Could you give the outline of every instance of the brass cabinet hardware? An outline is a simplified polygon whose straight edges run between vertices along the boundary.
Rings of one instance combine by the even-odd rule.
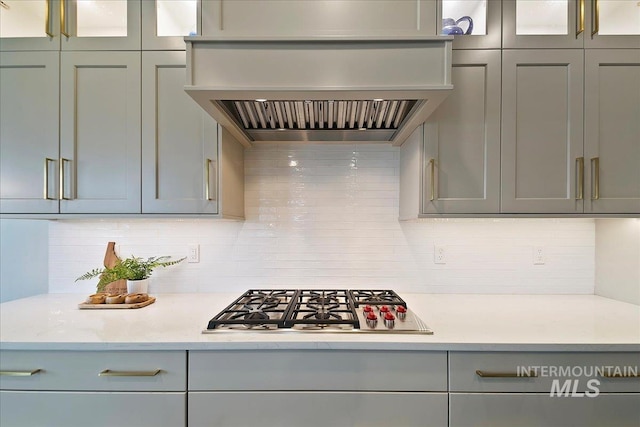
[[[3,376],[32,376],[39,373],[44,371],[41,369],[33,369],[35,370],[15,371],[0,371],[0,375]]]
[[[54,37],[53,30],[51,10],[51,0],[47,0],[46,3],[45,24],[45,31],[46,35],[53,38]]]
[[[476,370],[476,375],[483,378],[533,378],[537,377],[537,373],[525,373],[519,374],[516,372],[506,372],[488,371]]]
[[[576,200],[583,200],[584,194],[584,157],[579,157],[576,159],[577,167],[577,191]]]
[[[599,5],[598,0],[593,0],[592,3],[592,27],[591,38],[599,32]]]
[[[207,158],[205,162],[205,200],[212,200],[210,194],[210,171],[212,160],[208,158]]]
[[[592,169],[593,173],[593,186],[591,198],[593,200],[597,200],[600,198],[599,189],[599,183],[600,179],[599,172],[600,168],[599,167],[599,157],[591,158]]]
[[[584,13],[584,9],[585,5],[584,4],[584,0],[578,0],[576,3],[577,7],[576,26],[576,37],[577,39],[579,35],[584,32],[584,22],[585,18]]]
[[[49,184],[49,163],[51,162],[55,162],[55,159],[49,158],[45,158],[44,163],[44,185],[43,198],[46,200],[56,200],[56,198],[54,197],[49,197],[49,190],[48,192]]]
[[[435,197],[435,159],[430,157],[429,161],[430,173],[430,201],[434,201]]]
[[[62,200],[71,200],[71,198],[69,198],[65,197],[64,193],[65,183],[65,179],[64,168],[65,162],[71,162],[71,160],[64,158],[61,157],[60,159],[59,168],[60,166],[59,174],[59,178],[60,182],[59,183],[60,187],[59,192],[59,199]]]
[[[60,30],[61,34],[67,37],[71,37],[70,36],[67,26],[67,20],[68,22],[67,15],[68,11],[66,5],[66,4],[68,0],[60,0],[60,25],[61,29]]]
[[[114,377],[112,376],[125,377],[146,377],[155,376],[159,374],[159,373],[163,371],[159,369],[150,371],[120,371],[107,369],[102,371],[97,375],[102,376],[109,376]]]

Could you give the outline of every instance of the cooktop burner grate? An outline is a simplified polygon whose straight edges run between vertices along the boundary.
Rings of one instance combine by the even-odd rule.
[[[359,328],[359,322],[352,303],[346,290],[300,290],[285,322],[285,327],[316,328],[340,327],[351,328]]]
[[[407,306],[404,300],[392,290],[349,290],[351,297],[356,308],[362,305],[385,305],[402,306],[406,308]]]
[[[284,322],[287,313],[298,292],[297,290],[249,290],[231,304],[215,317],[209,321],[208,329],[213,329],[223,326],[249,329],[254,328],[273,328],[284,327]]]

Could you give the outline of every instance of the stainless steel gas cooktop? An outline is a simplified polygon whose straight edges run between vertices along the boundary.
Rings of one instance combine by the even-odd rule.
[[[247,291],[216,316],[210,320],[204,333],[213,333],[223,331],[262,331],[333,332],[401,333],[412,334],[433,334],[430,328],[419,319],[407,306],[404,300],[391,290],[356,290],[334,289],[327,290],[295,289],[269,290],[261,289]]]

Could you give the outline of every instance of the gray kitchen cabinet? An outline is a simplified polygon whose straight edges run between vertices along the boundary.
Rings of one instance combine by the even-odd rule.
[[[569,0],[549,2],[522,0],[503,1],[503,48],[507,49],[516,48],[548,48],[552,49],[565,48],[582,48],[585,36],[584,17],[581,12],[585,0]]]
[[[582,184],[583,146],[583,50],[566,49],[562,50],[503,50],[502,94],[501,213],[579,213],[583,211],[584,188]]]
[[[272,0],[211,0],[202,3],[202,36],[238,35],[253,36],[322,36],[391,35],[436,35],[439,30],[436,24],[436,0],[304,0],[294,1]]]
[[[52,426],[163,426],[172,427],[185,425],[186,409],[186,351],[7,351],[0,352],[0,425],[10,427],[43,425]]]
[[[257,360],[255,351],[189,351],[189,377],[188,417],[190,426],[244,426],[256,423],[269,427],[287,425],[330,426],[385,426],[392,424],[406,426],[446,426],[448,421],[447,408],[447,352],[393,351],[323,351],[288,350],[284,351],[261,351]]]
[[[60,0],[46,0],[42,1],[9,1],[5,2],[8,7],[0,7],[0,51],[39,51],[48,50],[59,51],[61,38],[60,29]]]
[[[141,171],[140,136],[141,132],[140,67],[140,52],[61,52],[60,94],[60,185],[60,213],[140,213],[140,181]]]
[[[461,29],[465,34],[458,35],[454,34],[453,49],[500,49],[502,45],[502,2],[498,0],[438,0],[439,34],[450,34],[450,31],[444,31],[444,19],[452,19],[459,22],[455,25]],[[471,18],[470,22],[464,17]],[[470,30],[470,34],[466,34]]]
[[[586,49],[585,54],[585,130],[584,134],[585,168],[585,213],[625,213],[640,214],[640,49]]]
[[[640,419],[640,379],[636,375],[640,365],[640,354],[631,352],[616,353],[474,352],[449,352],[450,427],[511,425],[526,426],[581,426],[598,427],[603,425],[620,427],[627,426],[637,426]],[[615,377],[615,367],[620,368],[620,377]],[[566,369],[565,374],[559,373],[561,369]],[[563,386],[564,391],[557,395]]]
[[[584,0],[585,25],[584,48],[635,49],[640,48],[640,3],[632,0]]]
[[[194,102],[184,91],[184,84],[186,80],[186,66],[185,53],[180,51],[168,52],[143,52],[143,95],[142,110],[143,118],[142,141],[142,213],[218,213],[217,173],[218,169],[218,134],[217,123]]]
[[[143,0],[142,5],[142,50],[186,50],[184,37],[199,32],[202,1],[149,0]]]
[[[0,57],[0,213],[58,213],[59,127],[58,113],[59,95],[59,87],[57,83],[59,74],[59,52],[1,52]]]
[[[452,93],[439,107],[424,125],[424,161],[422,201],[422,213],[499,213],[500,193],[500,94],[501,71],[499,50],[476,51],[458,50],[453,53],[452,79],[454,86]]]
[[[104,50],[141,50],[141,0],[114,1],[104,0],[95,0],[90,2],[74,0],[60,0],[62,4],[61,37],[61,50],[89,51]]]

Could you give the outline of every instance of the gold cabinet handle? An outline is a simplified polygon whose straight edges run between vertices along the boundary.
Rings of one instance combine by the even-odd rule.
[[[592,3],[592,27],[591,38],[599,32],[599,5],[598,0],[593,0]]]
[[[580,0],[576,2],[577,6],[576,27],[576,39],[584,30],[584,18],[585,20],[584,14],[585,10],[584,9],[585,5],[584,4],[584,0]]]
[[[205,200],[209,201],[212,200],[216,198],[211,196],[211,167],[214,161],[208,158],[207,158],[205,162],[205,180],[206,178],[205,187]],[[213,187],[216,192],[217,185],[216,183]],[[214,178],[216,175],[214,172]]]
[[[584,157],[579,157],[576,159],[577,167],[577,191],[576,200],[583,200],[584,194]]]
[[[434,157],[429,159],[430,177],[430,201],[434,201],[435,197],[435,161]]]
[[[68,9],[66,6],[67,0],[60,0],[60,30],[61,34],[67,37],[71,37],[70,36],[67,26],[68,19],[67,18]]]
[[[35,370],[25,371],[0,371],[0,376],[32,376],[39,373],[44,371],[41,369],[33,369]]]
[[[45,158],[44,163],[44,185],[43,198],[46,200],[57,200],[53,197],[49,197],[49,190],[48,192],[49,184],[49,163],[51,162],[55,162],[55,159],[49,158]]]
[[[62,200],[72,200],[69,198],[65,197],[64,192],[65,185],[65,181],[64,176],[65,178],[64,168],[65,162],[71,162],[71,160],[64,158],[60,157],[59,168],[60,166],[59,174],[59,178],[60,182],[59,183],[60,187],[59,192],[59,199]]]
[[[599,157],[591,158],[591,162],[593,174],[593,186],[591,198],[593,200],[597,200],[600,198],[599,191],[599,183],[600,179],[599,174]]]
[[[515,372],[500,372],[488,371],[476,370],[476,375],[483,378],[533,378],[537,377],[537,373],[524,373],[520,375]]]
[[[53,31],[53,27],[51,9],[51,0],[47,0],[46,3],[45,24],[45,34],[49,37],[53,38],[54,36]]]
[[[120,371],[107,369],[102,371],[97,375],[101,376],[114,377],[114,376],[121,377],[145,377],[156,376],[163,371],[159,369],[150,371]]]

